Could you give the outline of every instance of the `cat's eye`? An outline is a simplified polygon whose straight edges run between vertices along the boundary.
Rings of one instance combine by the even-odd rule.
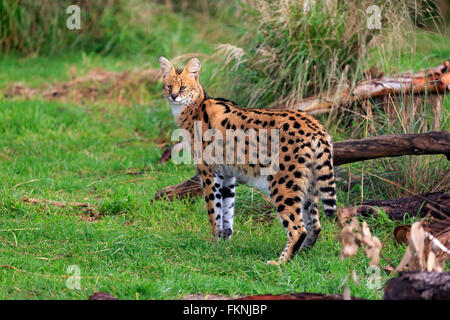
[[[172,85],[167,85],[168,90],[172,90]]]
[[[181,86],[180,88],[180,92],[185,90],[186,88],[186,86]]]

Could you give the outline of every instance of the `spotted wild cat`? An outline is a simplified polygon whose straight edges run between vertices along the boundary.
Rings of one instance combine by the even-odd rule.
[[[330,136],[318,121],[306,113],[294,110],[274,109],[245,109],[226,99],[208,97],[199,81],[200,61],[196,58],[191,59],[183,69],[176,69],[165,57],[160,57],[159,61],[163,79],[163,89],[179,127],[187,131],[190,139],[189,145],[194,158],[202,160],[195,165],[202,179],[207,210],[214,238],[231,238],[233,226],[236,179],[253,185],[270,195],[281,223],[286,230],[288,241],[278,261],[267,262],[276,265],[289,260],[298,250],[313,246],[317,239],[321,230],[318,208],[318,198],[322,200],[324,211],[328,216],[333,216],[336,209],[336,196],[332,152],[332,141]],[[269,163],[257,157],[265,152],[270,156],[276,155],[274,163]],[[209,151],[215,157],[213,162],[202,157],[202,152]],[[213,140],[208,130],[217,134]],[[224,153],[218,147],[221,143],[224,147]],[[269,170],[269,174],[262,174],[264,169]]]

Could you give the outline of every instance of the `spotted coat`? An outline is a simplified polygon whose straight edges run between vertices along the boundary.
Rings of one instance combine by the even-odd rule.
[[[272,199],[277,215],[286,231],[288,240],[284,250],[277,261],[269,261],[270,265],[288,261],[299,249],[305,249],[314,245],[321,230],[318,207],[318,201],[320,197],[326,215],[333,216],[336,209],[336,201],[335,180],[333,170],[332,141],[330,136],[318,121],[306,113],[295,110],[275,109],[245,109],[226,99],[208,97],[198,80],[200,62],[195,58],[190,61],[183,70],[176,70],[166,58],[160,58],[160,65],[164,80],[164,91],[179,126],[189,131],[191,135],[191,150],[195,150],[194,145],[195,134],[203,134],[210,129],[218,130],[223,137],[227,137],[227,130],[242,130],[246,133],[248,129],[267,132],[267,154],[273,153],[271,146],[272,140],[271,129],[277,129],[279,135],[278,166],[273,168],[273,174],[261,175],[261,169],[273,165],[261,162],[251,163],[250,157],[254,151],[254,143],[259,145],[261,134],[255,137],[247,136],[243,142],[237,138],[225,139],[225,145],[230,143],[237,146],[237,152],[229,153],[226,147],[223,155],[223,161],[219,163],[209,163],[205,160],[196,165],[202,180],[207,211],[214,237],[226,239],[232,237],[236,180],[249,183],[267,193]],[[202,139],[202,150],[206,150],[214,140],[208,141]],[[197,121],[201,122],[201,132],[195,132],[198,128],[193,124]],[[202,155],[193,154],[194,157]]]

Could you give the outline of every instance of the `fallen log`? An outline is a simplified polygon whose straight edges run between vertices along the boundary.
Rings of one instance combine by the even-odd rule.
[[[425,217],[427,215],[439,220],[450,218],[450,194],[435,192],[436,193],[431,193],[416,195],[409,197],[392,200],[364,200],[360,206],[339,208],[338,211],[338,216],[341,222],[358,215],[365,217],[370,216],[377,216],[377,209],[381,209],[387,213],[388,217],[392,220],[402,220],[407,212],[411,216]]]
[[[334,164],[338,166],[349,163],[360,161],[385,157],[393,157],[405,155],[444,154],[450,160],[450,131],[441,131],[439,132],[431,132],[419,134],[412,134],[390,135],[372,137],[365,139],[341,141],[333,143],[333,152]],[[174,196],[184,197],[188,195],[197,196],[202,193],[200,176],[196,174],[193,178],[176,185],[170,186],[156,192],[155,199],[166,196],[172,201]],[[171,158],[167,156],[167,149],[164,154],[167,161]]]
[[[357,83],[354,88],[341,90],[338,92],[329,92],[324,94],[320,97],[316,96],[310,97],[297,102],[287,101],[282,100],[272,106],[295,109],[311,113],[312,114],[332,111],[333,108],[350,106],[358,102],[373,98],[391,95],[414,94],[442,94],[450,91],[450,63],[446,60],[442,65],[415,73],[409,72],[389,76],[379,75],[373,75],[368,78]]]
[[[406,155],[441,154],[443,154],[450,160],[450,131],[440,131],[438,132],[431,132],[419,134],[411,134],[389,135],[370,137],[366,139],[350,140],[339,142],[333,144],[334,152],[334,164],[337,165],[384,157],[394,157]]]
[[[384,300],[446,300],[450,299],[450,272],[405,272],[394,278],[389,279],[386,284],[384,292]]]

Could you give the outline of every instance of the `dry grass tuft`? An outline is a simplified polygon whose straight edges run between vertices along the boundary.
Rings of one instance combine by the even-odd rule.
[[[218,51],[224,58],[224,66],[233,84],[232,93],[238,102],[244,105],[262,107],[284,107],[294,104],[302,98],[314,95],[320,95],[323,91],[341,90],[353,85],[357,80],[361,79],[363,70],[367,69],[370,57],[375,53],[384,58],[404,45],[407,38],[406,34],[414,29],[415,17],[420,14],[420,5],[416,0],[384,1],[363,0],[356,2],[347,2],[332,0],[322,1],[304,0],[300,1],[286,0],[271,1],[267,0],[247,1],[241,16],[242,21],[248,20],[241,43],[241,47],[229,44],[219,46]],[[381,11],[381,29],[368,29],[368,21],[373,13],[366,10],[373,5],[378,5]]]

